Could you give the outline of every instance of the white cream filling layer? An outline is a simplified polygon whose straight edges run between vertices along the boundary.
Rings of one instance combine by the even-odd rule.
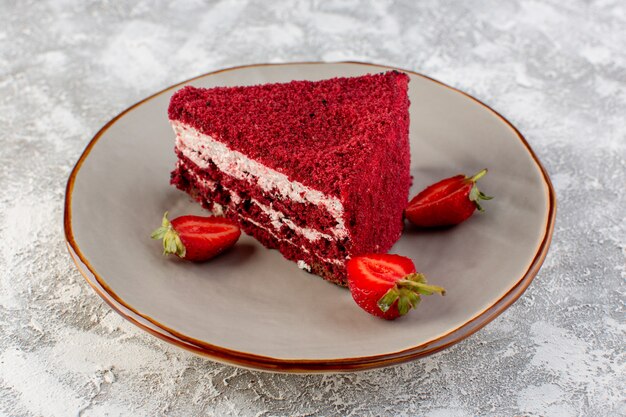
[[[306,253],[312,253],[307,249],[299,246],[289,239],[285,239],[278,236],[262,224],[245,217],[237,213],[238,216],[247,221],[264,230],[276,239],[280,241],[284,241],[292,245],[297,247]],[[199,182],[213,190],[215,189],[215,183],[212,181],[205,180],[193,172],[187,171],[190,175],[194,176],[196,181]],[[213,202],[213,208],[212,213],[218,216],[222,216],[226,210],[220,203]],[[324,258],[314,254],[319,259],[323,262],[339,265],[342,265],[346,262],[339,259]],[[300,260],[298,263],[298,267],[302,269],[307,269],[310,273],[310,267],[304,261]],[[292,223],[291,228],[297,233],[305,234],[300,227]],[[240,197],[234,192],[225,188],[231,195],[231,201],[236,198],[240,200]],[[251,200],[262,209],[268,207],[255,200]],[[272,226],[276,228],[277,226],[272,221]],[[350,259],[346,256],[346,260]],[[236,201],[235,204],[239,204]]]
[[[243,216],[238,214],[241,218],[253,224],[257,227],[264,230],[271,235],[276,239],[280,241],[284,241],[292,245],[297,247],[306,253],[311,253],[307,248],[300,247],[290,240],[279,237],[266,227],[263,225],[248,218],[244,218]],[[339,259],[335,259],[325,258],[321,257],[316,254],[312,254],[323,262],[328,263],[339,265],[344,265],[345,261]],[[300,262],[304,263],[304,261],[298,261],[298,265],[300,268]],[[350,258],[346,258],[346,262],[347,260]]]
[[[307,239],[311,241],[315,241],[321,238],[324,238],[328,240],[335,240],[335,237],[318,231],[314,229],[299,226],[289,219],[285,218],[284,214],[265,205],[254,199],[250,200],[255,204],[270,217],[273,228],[279,229],[283,224],[293,230],[297,233],[304,236]]]
[[[307,263],[302,260],[298,260],[297,263],[298,268],[302,269],[303,270],[307,270],[305,271],[311,272],[311,267]]]
[[[328,196],[297,181],[290,181],[286,175],[265,166],[247,157],[241,153],[230,149],[225,145],[187,125],[177,121],[170,121],[177,137],[176,146],[185,156],[201,168],[207,169],[209,159],[223,172],[235,178],[248,181],[257,185],[267,192],[276,191],[283,198],[298,202],[324,206],[338,224],[329,231],[337,238],[343,238],[348,235],[343,218],[344,211],[341,203],[338,198]],[[316,239],[327,235],[309,228],[306,232],[312,238]],[[289,226],[287,218],[285,223]]]
[[[324,238],[328,240],[335,240],[335,237],[325,233],[320,232],[314,229],[299,226],[289,219],[285,218],[283,213],[267,206],[255,199],[250,199],[251,203],[257,205],[270,218],[272,226],[278,230],[284,225],[293,230],[294,232],[303,236],[310,241],[316,241],[321,238]],[[194,177],[196,182],[213,191],[215,190],[215,182],[207,180],[192,172],[188,171],[189,174]],[[238,205],[241,199],[237,193],[222,186],[224,190],[230,193],[231,201]]]

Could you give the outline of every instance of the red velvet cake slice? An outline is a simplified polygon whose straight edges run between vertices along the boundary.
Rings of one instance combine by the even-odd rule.
[[[172,184],[189,193],[207,209],[237,221],[245,231],[267,247],[277,249],[300,267],[341,285],[346,285],[345,260],[360,254],[387,252],[400,236],[403,226],[403,211],[407,203],[410,179],[408,75],[395,71],[350,78],[335,78],[316,82],[304,81],[243,87],[220,87],[208,89],[185,87],[174,94],[169,105],[169,118],[176,135],[177,166],[172,175]]]

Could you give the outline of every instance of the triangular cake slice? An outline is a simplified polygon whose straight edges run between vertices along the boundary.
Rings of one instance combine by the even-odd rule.
[[[407,203],[410,178],[408,75],[395,71],[349,78],[336,78],[314,82],[303,81],[242,87],[220,87],[208,89],[185,87],[174,94],[169,105],[169,118],[175,132],[178,162],[171,179],[172,184],[190,194],[208,209],[237,221],[245,232],[259,240],[265,247],[278,249],[287,259],[297,262],[298,266],[336,283],[346,285],[345,261],[351,257],[366,253],[387,252],[400,236],[403,226],[403,211]]]

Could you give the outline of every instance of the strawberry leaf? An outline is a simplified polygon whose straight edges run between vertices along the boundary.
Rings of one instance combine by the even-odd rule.
[[[159,227],[159,228],[153,231],[151,235],[151,238],[154,239],[163,239],[168,229],[165,227]]]
[[[398,311],[401,316],[407,314],[411,307],[411,303],[405,295],[401,295],[398,299]]]
[[[479,191],[479,196],[478,194],[479,199],[484,200],[490,200],[494,198],[493,196],[489,196],[485,195],[482,191]]]
[[[412,308],[416,308],[419,303],[421,302],[421,298],[420,295],[412,291],[408,290],[401,290],[401,293],[406,297],[410,304]]]
[[[466,182],[473,184],[469,194],[469,200],[475,203],[476,207],[480,212],[484,212],[484,210],[480,204],[480,200],[490,200],[494,197],[486,195],[478,189],[476,182],[485,175],[487,174],[487,169],[483,169],[471,177],[466,178]]]
[[[420,273],[412,273],[403,278],[409,280],[419,283],[424,283],[424,285],[427,281],[425,275]]]
[[[400,315],[405,315],[412,308],[416,308],[421,301],[421,295],[431,295],[437,293],[445,296],[445,289],[438,286],[428,284],[424,275],[420,273],[411,273],[396,282],[396,284],[386,292],[384,296],[379,299],[377,303],[382,312],[386,312],[397,302],[398,311]]]
[[[178,233],[176,232],[167,218],[169,212],[165,212],[162,221],[162,226],[153,231],[151,235],[151,239],[163,239],[163,255],[171,254],[175,254],[183,259],[186,254],[186,249]]]
[[[168,215],[168,211],[166,211],[162,219],[162,227],[164,228],[168,228],[170,227],[170,223],[167,217]]]

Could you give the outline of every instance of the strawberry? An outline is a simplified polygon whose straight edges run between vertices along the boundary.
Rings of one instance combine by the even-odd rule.
[[[237,224],[226,218],[220,217],[182,216],[174,219],[170,222],[167,218],[169,212],[165,212],[162,221],[162,225],[151,234],[152,239],[163,239],[164,254],[175,254],[181,258],[195,262],[205,261],[214,257],[234,245],[240,236],[241,232]]]
[[[402,256],[391,254],[371,254],[351,258],[347,263],[348,284],[354,300],[363,309],[369,313],[388,320],[392,320],[407,313],[411,308],[415,308],[421,300],[421,295],[430,295],[437,293],[444,295],[446,290],[438,286],[428,285],[423,274],[417,272],[411,259]]]
[[[489,200],[493,198],[485,195],[478,189],[476,182],[488,172],[486,168],[471,177],[460,175],[454,176],[440,181],[428,187],[415,196],[409,203],[405,211],[405,215],[410,222],[421,227],[428,227],[449,226],[459,224],[471,216],[475,210],[484,211],[478,201],[483,200]]]

